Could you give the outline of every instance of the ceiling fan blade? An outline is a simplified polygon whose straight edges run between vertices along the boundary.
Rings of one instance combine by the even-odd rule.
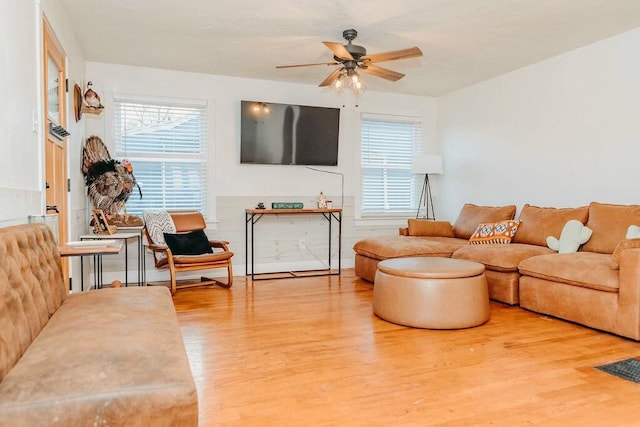
[[[400,79],[406,75],[395,71],[394,71],[381,67],[372,64],[368,64],[366,68],[363,67],[359,69],[366,73],[388,80],[392,81],[396,81]]]
[[[340,58],[346,60],[354,60],[353,56],[351,55],[341,43],[333,42],[326,42],[326,41],[322,43],[329,48],[337,58]]]
[[[309,66],[328,65],[326,66],[333,65],[337,65],[340,63],[334,62],[328,62],[324,63],[313,63],[305,64],[285,65],[279,65],[274,68],[281,69],[286,68],[290,68],[305,67]]]
[[[343,69],[344,68],[337,68],[326,78],[319,85],[319,87],[325,87],[331,85],[338,78],[341,73]]]
[[[376,54],[368,55],[364,56],[359,59],[362,61],[368,61],[372,63],[389,61],[409,58],[422,56],[423,54],[421,50],[417,47],[410,48],[394,51],[385,52]]]

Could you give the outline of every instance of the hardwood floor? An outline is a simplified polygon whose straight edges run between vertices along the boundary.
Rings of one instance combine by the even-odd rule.
[[[355,277],[352,270],[345,270],[341,276],[251,282],[243,277],[236,277],[232,289],[198,288],[178,291],[174,299],[199,397],[201,426],[233,425],[244,426],[308,426],[312,425],[367,426],[409,425],[492,426],[637,426],[640,422],[640,385],[594,370],[594,366],[640,355],[639,343],[513,307],[492,303],[489,323],[472,329],[445,331],[414,329],[385,322],[371,313],[372,285]]]

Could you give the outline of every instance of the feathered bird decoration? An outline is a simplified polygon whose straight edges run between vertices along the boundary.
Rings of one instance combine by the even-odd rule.
[[[125,210],[125,205],[136,185],[141,199],[142,194],[133,174],[133,166],[126,160],[119,161],[112,159],[107,148],[98,136],[93,135],[85,140],[82,149],[82,170],[87,188],[87,194],[95,209],[101,209],[112,223],[122,222],[118,216],[120,211]],[[127,223],[128,216],[126,214],[124,223]]]
[[[84,100],[87,105],[94,108],[98,109],[102,109],[105,107],[101,103],[100,97],[92,88],[92,83],[90,80],[87,84],[87,89],[84,94]]]

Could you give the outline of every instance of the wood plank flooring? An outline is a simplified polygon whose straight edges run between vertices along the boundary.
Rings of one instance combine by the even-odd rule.
[[[372,314],[372,285],[355,277],[352,270],[343,270],[342,276],[256,281],[236,277],[232,289],[200,288],[181,290],[173,297],[199,395],[200,426],[364,426],[417,425],[424,426],[640,426],[640,385],[594,370],[594,366],[640,355],[639,343],[517,308],[492,302],[490,322],[474,329],[446,331],[414,329],[385,322]]]

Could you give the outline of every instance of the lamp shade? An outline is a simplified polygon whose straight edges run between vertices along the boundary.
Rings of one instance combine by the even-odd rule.
[[[414,158],[412,166],[412,173],[417,174],[442,174],[443,170],[442,157],[439,155],[425,155]]]

